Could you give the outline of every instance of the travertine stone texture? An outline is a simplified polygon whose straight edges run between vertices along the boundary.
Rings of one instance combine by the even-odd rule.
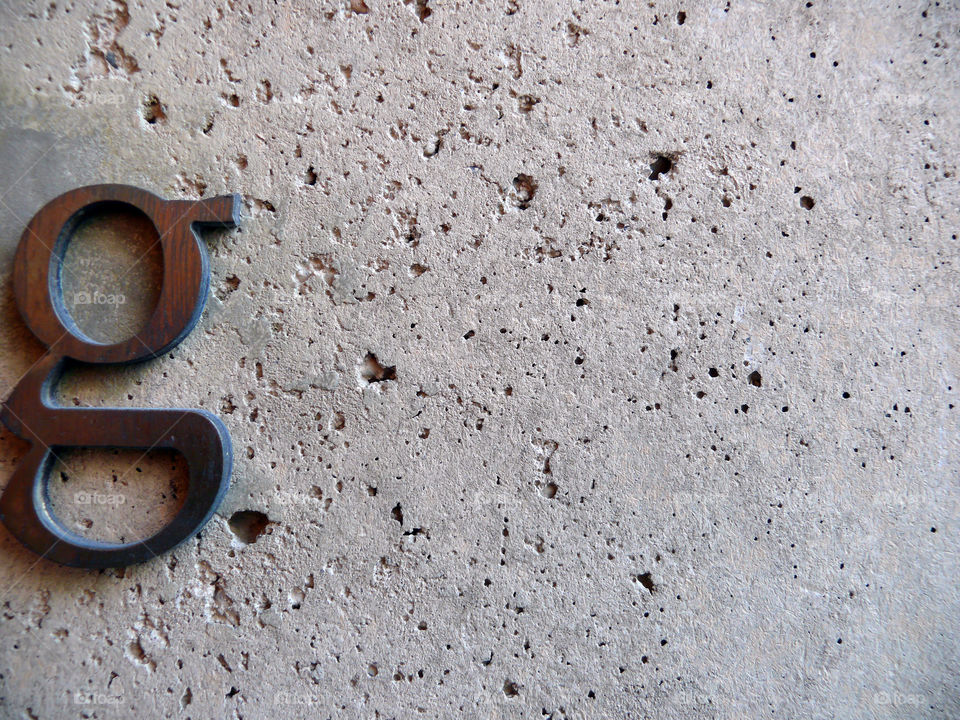
[[[0,529],[0,715],[4,718],[959,718],[960,291],[959,286],[960,6],[941,2],[398,0],[5,2],[0,10],[0,387],[4,396],[44,351],[18,318],[10,285],[11,258],[26,222],[46,201],[77,185],[120,181],[175,199],[241,193],[246,208],[241,228],[204,234],[211,258],[212,291],[199,327],[167,357],[126,368],[75,368],[57,390],[63,404],[207,408],[226,421],[236,452],[231,491],[202,536],[145,565],[101,572],[66,569],[36,558]],[[51,500],[64,523],[91,538],[132,540],[156,530],[182,499],[182,466],[174,456],[65,448],[51,478]],[[125,336],[149,313],[161,271],[139,218],[112,211],[73,238],[67,303],[88,333]],[[0,435],[0,483],[7,480],[28,446],[5,430]],[[123,295],[125,302],[83,304],[82,295]]]

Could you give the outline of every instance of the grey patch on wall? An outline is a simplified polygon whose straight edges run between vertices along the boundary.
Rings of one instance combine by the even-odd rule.
[[[4,277],[8,277],[14,252],[26,224],[41,207],[62,193],[79,186],[104,182],[100,170],[103,152],[99,135],[88,131],[75,135],[65,135],[9,126],[0,131],[0,166],[3,170],[3,179],[0,184],[0,273]]]

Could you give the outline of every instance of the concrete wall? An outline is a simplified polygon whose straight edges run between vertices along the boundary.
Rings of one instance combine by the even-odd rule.
[[[213,288],[198,328],[167,357],[126,368],[75,368],[58,388],[63,404],[207,408],[226,421],[236,450],[232,488],[200,538],[144,565],[101,572],[64,569],[32,555],[0,530],[0,715],[5,718],[339,718],[492,717],[563,718],[958,718],[958,545],[960,357],[958,350],[960,10],[955,2],[856,2],[425,0],[86,2],[6,2],[0,12],[0,387],[4,397],[44,350],[18,318],[9,279],[14,249],[29,218],[49,199],[80,184],[135,184],[171,199],[242,193],[246,208],[240,229],[207,233]],[[90,538],[133,540],[162,527],[183,497],[183,463],[171,455],[62,449],[49,489],[61,520]],[[154,304],[163,265],[150,250],[155,230],[132,213],[93,218],[68,249],[66,300],[79,324],[100,338],[126,337]],[[0,435],[0,482],[5,483],[29,446],[5,430]],[[78,304],[84,292],[123,295],[123,303]]]

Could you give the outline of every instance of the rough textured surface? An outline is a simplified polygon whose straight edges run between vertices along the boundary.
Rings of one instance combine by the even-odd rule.
[[[958,311],[959,10],[955,2],[580,2],[392,0],[129,2],[5,3],[0,13],[0,277],[0,380],[4,396],[43,351],[15,314],[9,268],[23,226],[45,201],[81,183],[124,182],[183,199],[242,192],[248,209],[241,229],[209,234],[213,290],[201,325],[167,358],[123,369],[77,369],[59,388],[65,404],[206,407],[226,420],[236,448],[233,488],[201,538],[145,565],[109,572],[70,571],[36,559],[0,530],[0,716],[19,718],[225,717],[958,718],[958,506],[960,477]],[[53,481],[60,516],[93,538],[141,537],[173,510],[181,473],[167,456],[114,455],[71,450]],[[103,227],[74,247],[75,292],[128,293],[131,301],[98,313],[76,306],[74,316],[95,333],[134,328],[155,284],[156,267],[136,266],[140,285],[117,285],[130,268],[129,255]],[[27,446],[5,431],[0,436],[0,476],[7,478]]]

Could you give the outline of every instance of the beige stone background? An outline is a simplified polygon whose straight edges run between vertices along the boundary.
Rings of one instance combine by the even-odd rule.
[[[147,564],[103,572],[66,569],[36,558],[0,529],[0,718],[960,718],[958,348],[960,9],[956,2],[802,1],[265,0],[4,2],[0,8],[0,388],[4,397],[43,351],[19,319],[10,287],[11,260],[24,225],[44,203],[72,187],[101,182],[131,183],[172,199],[240,192],[246,205],[241,228],[204,234],[211,260],[211,296],[198,328],[168,356],[132,367],[73,369],[57,391],[65,405],[208,408],[228,425],[236,452],[231,490],[202,535]],[[86,536],[115,541],[146,537],[168,520],[182,495],[183,467],[175,455],[65,449],[49,485],[61,521]],[[105,339],[132,333],[154,303],[162,265],[150,250],[156,231],[133,213],[110,212],[79,228],[68,251],[65,296],[80,327]],[[8,478],[28,446],[5,430],[0,435],[0,483]],[[76,303],[83,292],[123,295],[123,303]]]

